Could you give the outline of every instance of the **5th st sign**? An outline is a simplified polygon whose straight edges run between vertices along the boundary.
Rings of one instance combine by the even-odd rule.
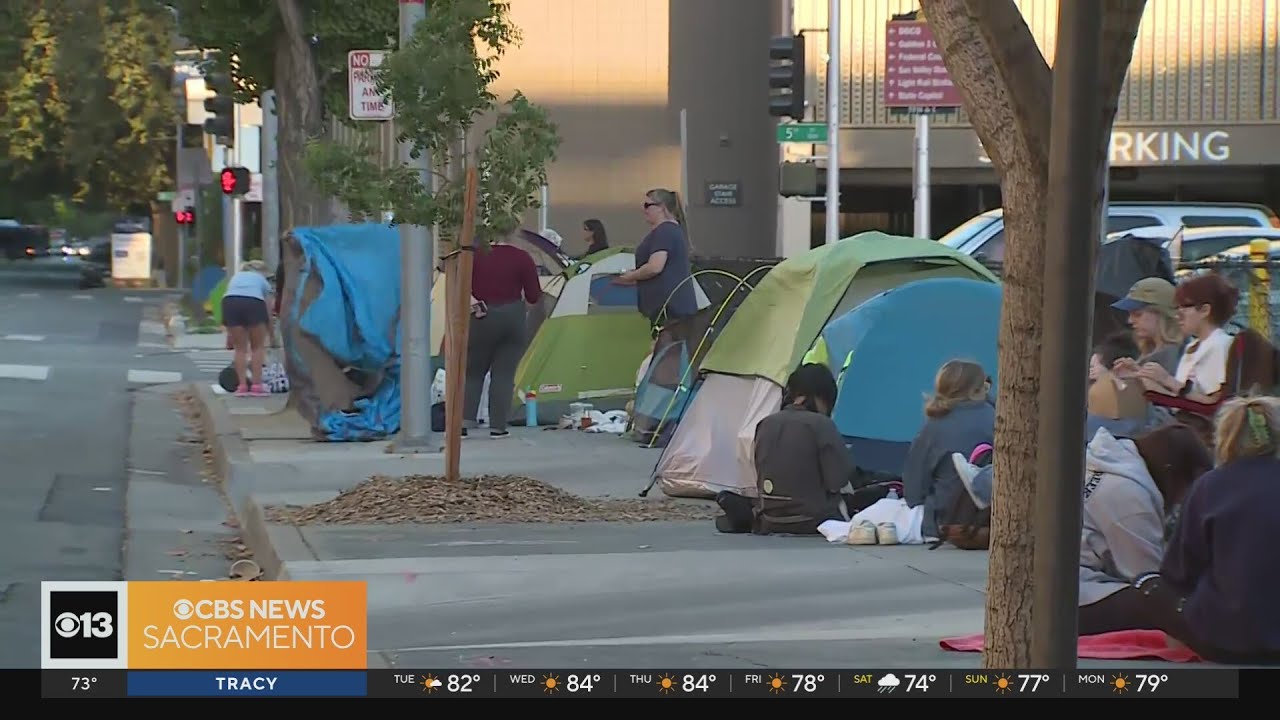
[[[394,116],[393,103],[384,95],[378,93],[375,69],[383,63],[386,53],[382,51],[356,50],[348,53],[349,97],[350,118],[354,120],[391,120]]]

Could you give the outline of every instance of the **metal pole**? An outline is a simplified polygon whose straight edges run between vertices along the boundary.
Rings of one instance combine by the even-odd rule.
[[[243,233],[243,208],[241,195],[234,195],[231,201],[232,222],[231,227],[233,253],[232,272],[238,271],[243,261],[244,254]],[[241,116],[241,106],[237,102],[233,107],[233,145],[231,154],[233,167],[241,167],[242,139]]]
[[[921,111],[915,118],[915,145],[913,186],[914,208],[914,236],[918,238],[931,238],[930,158],[930,114]]]
[[[540,187],[539,228],[539,232],[549,228],[549,186],[545,184]]]
[[[186,255],[187,251],[187,225],[182,225],[178,227],[178,256],[176,286],[178,290],[185,289],[185,272],[187,261]]]
[[[274,91],[266,91],[260,99],[263,120],[261,138],[262,212],[263,258],[272,271],[276,271],[280,256],[280,209],[277,168],[278,154],[277,138],[278,128],[278,119],[275,113],[275,103],[276,95]]]
[[[839,240],[840,211],[840,167],[839,134],[841,107],[841,52],[840,48],[841,26],[841,0],[829,0],[828,45],[826,103],[827,132],[826,217],[825,244],[833,244]]]
[[[402,365],[401,370],[401,426],[395,449],[399,452],[437,452],[441,449],[431,428],[430,415],[431,362],[431,287],[435,256],[433,235],[430,227],[402,224],[399,228],[401,244],[401,306],[400,329]],[[426,18],[425,0],[399,0],[399,40],[402,47],[408,43],[417,24]],[[412,155],[414,143],[407,140],[398,144],[399,160],[416,172],[423,187],[432,187],[430,153],[424,149],[415,160]]]
[[[1079,238],[1098,237],[1100,186],[1099,151],[1103,147],[1102,102],[1098,91],[1101,81],[1101,32],[1104,0],[1076,0],[1059,4],[1052,114],[1056,119],[1052,127],[1048,178],[1042,343],[1036,483],[1033,516],[1035,529],[1030,667],[1071,671],[1077,667],[1078,561],[1082,516],[1081,482],[1084,474],[1085,410],[1095,268],[1098,242],[1079,242]]]

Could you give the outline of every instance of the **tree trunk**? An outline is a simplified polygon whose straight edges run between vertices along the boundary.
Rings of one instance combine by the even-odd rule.
[[[278,178],[280,209],[280,225],[282,232],[301,226],[327,224],[333,219],[329,199],[316,191],[303,164],[308,143],[325,132],[322,94],[318,74],[303,19],[299,0],[276,0],[284,28],[276,44],[275,71],[278,120]]]
[[[1000,321],[995,475],[985,629],[984,665],[989,668],[1027,668],[1030,664],[1034,535],[1032,527],[1038,436],[1038,409],[1041,379],[1039,352],[1043,328],[1045,222],[1053,74],[1013,0],[921,0],[921,4],[974,129],[1001,180],[1005,229],[1002,312]],[[1104,58],[1109,67],[1104,117],[1098,119],[1109,129],[1146,0],[1122,0],[1109,4]]]

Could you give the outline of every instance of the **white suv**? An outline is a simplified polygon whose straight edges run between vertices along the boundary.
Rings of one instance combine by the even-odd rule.
[[[1280,219],[1275,212],[1263,205],[1244,203],[1177,203],[1111,202],[1108,207],[1108,221],[1106,230],[1107,234],[1143,227],[1164,226],[1193,228],[1231,226],[1280,228]],[[963,253],[990,263],[1003,262],[1005,240],[1003,209],[995,209],[976,216],[940,238],[940,242]]]

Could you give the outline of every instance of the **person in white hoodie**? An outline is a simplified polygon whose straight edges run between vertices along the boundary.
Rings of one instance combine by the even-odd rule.
[[[1195,431],[1184,425],[1170,424],[1132,439],[1118,438],[1105,427],[1099,428],[1086,448],[1086,470],[1083,489],[1083,515],[1079,575],[1079,635],[1090,635],[1126,629],[1161,629],[1151,625],[1151,614],[1130,585],[1138,576],[1158,570],[1162,559],[1169,525],[1167,519],[1175,512],[1195,479],[1213,469],[1213,456]],[[990,477],[962,458],[953,458],[962,483],[978,507],[990,506]]]
[[[1195,479],[1213,468],[1213,457],[1196,432],[1184,425],[1167,425],[1132,440],[1116,438],[1104,428],[1099,430],[1087,447],[1079,578],[1079,634],[1089,635],[1127,629],[1151,629],[1146,608],[1136,601],[1130,585],[1136,577],[1159,569],[1166,543],[1166,519],[1180,503]]]

